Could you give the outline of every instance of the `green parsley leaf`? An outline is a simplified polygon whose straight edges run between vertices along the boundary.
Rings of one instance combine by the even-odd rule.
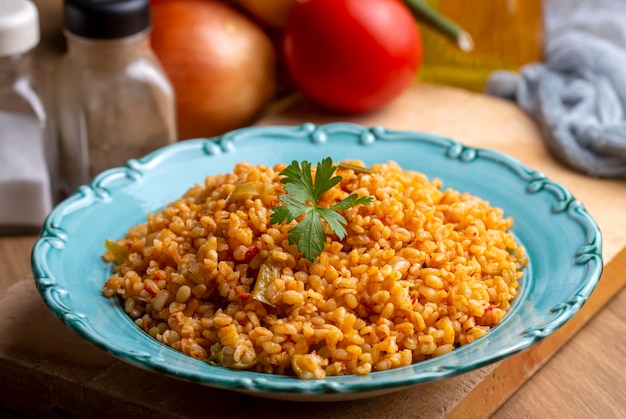
[[[324,249],[326,236],[322,224],[320,216],[316,213],[316,209],[312,209],[302,221],[288,231],[289,244],[297,244],[298,249],[303,255],[307,259],[312,262]]]
[[[344,226],[347,222],[343,216],[335,211],[336,210],[321,208],[317,208],[317,213],[318,211],[320,217],[325,219],[328,224],[333,232],[335,232],[340,240],[345,237],[346,233]]]
[[[306,259],[312,262],[324,249],[326,238],[325,232],[321,221],[323,218],[341,241],[347,233],[345,227],[347,221],[339,212],[358,205],[367,205],[374,201],[372,197],[359,197],[355,194],[350,195],[341,201],[326,208],[319,207],[318,202],[322,194],[336,186],[342,180],[342,176],[333,176],[337,168],[330,158],[326,158],[316,165],[315,181],[313,181],[310,162],[304,161],[300,164],[295,160],[280,173],[284,178],[280,180],[285,186],[286,195],[278,197],[285,205],[273,207],[270,219],[270,224],[290,223],[299,217],[304,216],[296,225],[289,230],[288,239],[290,244],[297,244],[298,249]]]
[[[347,197],[338,203],[331,206],[330,205],[330,209],[337,211],[344,210],[357,205],[367,205],[371,203],[373,199],[372,197],[363,197],[359,198],[356,194],[352,194]]]
[[[277,206],[272,209],[273,213],[270,219],[271,224],[289,223],[301,215],[307,213],[313,209],[313,208],[289,196],[281,196],[279,199],[288,205],[282,206]]]

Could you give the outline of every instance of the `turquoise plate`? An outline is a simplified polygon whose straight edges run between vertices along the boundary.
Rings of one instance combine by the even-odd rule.
[[[51,310],[67,327],[98,347],[127,362],[153,371],[204,385],[278,399],[317,401],[354,399],[387,393],[418,384],[451,377],[500,360],[527,348],[549,335],[574,316],[592,293],[602,273],[601,235],[596,223],[567,189],[508,156],[489,150],[467,147],[457,142],[431,134],[387,130],[381,127],[368,128],[353,124],[337,123],[321,126],[306,124],[296,127],[256,127],[237,130],[219,138],[184,141],[161,149],[141,159],[129,161],[125,166],[104,172],[55,208],[49,216],[32,251],[32,267],[39,292]],[[155,211],[181,196],[193,183],[202,183],[207,175],[228,172],[240,161],[270,165],[297,160],[319,161],[328,155],[336,161],[358,158],[368,164],[394,160],[406,169],[413,169],[443,180],[444,186],[475,194],[504,209],[505,215],[515,217],[514,234],[526,248],[530,261],[517,299],[504,321],[481,339],[442,356],[406,367],[359,376],[328,377],[322,380],[307,380],[225,369],[193,359],[159,343],[134,325],[117,300],[104,298],[100,292],[112,268],[101,260],[105,238],[121,238],[131,226],[144,221],[147,213]]]

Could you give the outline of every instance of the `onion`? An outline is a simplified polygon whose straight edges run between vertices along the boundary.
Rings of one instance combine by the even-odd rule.
[[[270,29],[282,29],[286,25],[289,15],[295,4],[299,0],[232,0],[234,4],[236,4],[245,10],[263,25]]]
[[[152,28],[151,39],[152,47],[173,84],[176,96],[179,139],[185,139],[215,136],[250,123],[263,109],[275,92],[275,80],[276,54],[271,40],[259,26],[226,4],[209,0],[169,0],[152,5]]]

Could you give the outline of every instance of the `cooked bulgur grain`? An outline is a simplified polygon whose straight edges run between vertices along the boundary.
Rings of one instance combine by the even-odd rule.
[[[442,191],[440,180],[429,181],[422,173],[402,170],[395,162],[371,166],[373,174],[339,168],[341,183],[321,196],[321,205],[330,205],[353,193],[374,197],[373,203],[345,210],[348,235],[340,242],[328,227],[325,251],[311,264],[287,240],[288,225],[270,225],[271,208],[280,204],[278,196],[284,192],[279,175],[285,164],[269,167],[238,163],[232,173],[206,177],[205,184],[192,187],[184,196],[161,211],[147,215],[147,221],[130,229],[125,238],[108,243],[104,259],[115,263],[115,272],[104,285],[105,297],[121,296],[124,309],[139,326],[157,340],[193,357],[226,367],[320,379],[328,375],[360,374],[400,367],[440,355],[480,338],[503,319],[516,293],[527,259],[510,232],[513,220],[480,198],[448,189]]]

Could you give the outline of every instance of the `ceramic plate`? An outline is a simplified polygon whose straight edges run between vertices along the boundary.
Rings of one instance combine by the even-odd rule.
[[[70,329],[101,349],[129,363],[160,373],[209,386],[250,393],[266,397],[295,400],[347,400],[386,393],[410,386],[457,375],[502,359],[529,347],[554,332],[574,315],[590,296],[601,275],[602,267],[600,231],[581,203],[565,188],[508,156],[489,150],[467,147],[457,142],[431,134],[396,131],[340,123],[321,126],[306,124],[296,127],[254,127],[235,131],[216,139],[191,140],[168,146],[142,158],[103,173],[55,208],[48,218],[32,253],[32,266],[39,292],[49,307]],[[322,380],[307,380],[225,369],[193,359],[159,343],[140,330],[124,312],[119,301],[102,297],[102,287],[112,268],[101,260],[105,238],[121,238],[131,226],[144,221],[147,213],[158,210],[179,197],[194,183],[202,183],[207,175],[229,172],[239,160],[269,165],[297,160],[316,162],[328,156],[335,161],[357,158],[369,165],[394,159],[405,169],[412,169],[442,180],[444,186],[472,193],[504,209],[505,215],[515,217],[514,234],[526,249],[530,262],[513,307],[502,323],[490,331],[485,337],[442,356],[406,367],[362,376],[329,377]]]

